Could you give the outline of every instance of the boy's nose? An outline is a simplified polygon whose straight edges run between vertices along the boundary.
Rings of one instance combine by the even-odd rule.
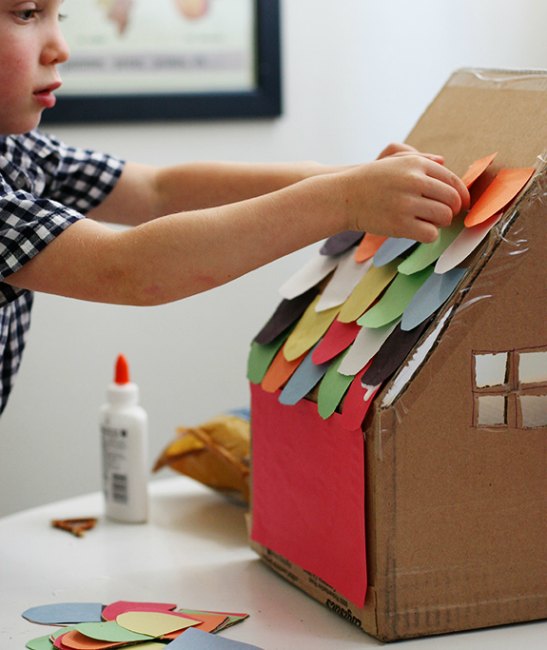
[[[43,64],[60,64],[66,62],[70,56],[69,48],[64,36],[59,28],[57,27],[43,48],[41,58]]]

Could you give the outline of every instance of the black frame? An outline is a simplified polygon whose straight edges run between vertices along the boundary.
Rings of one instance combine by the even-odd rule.
[[[42,122],[48,124],[107,122],[123,122],[239,118],[269,118],[279,116],[282,110],[281,77],[280,0],[254,0],[256,16],[255,52],[257,67],[256,87],[252,91],[230,92],[129,94],[95,96],[65,95],[59,97],[55,109],[44,111]]]

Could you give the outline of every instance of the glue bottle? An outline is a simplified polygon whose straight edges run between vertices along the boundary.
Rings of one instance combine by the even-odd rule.
[[[148,431],[147,414],[138,404],[139,395],[138,386],[130,381],[128,363],[123,355],[119,355],[116,362],[114,382],[109,385],[107,391],[107,401],[100,409],[100,423],[102,443],[103,487],[105,506],[105,514],[108,518],[129,523],[145,523],[148,517]]]

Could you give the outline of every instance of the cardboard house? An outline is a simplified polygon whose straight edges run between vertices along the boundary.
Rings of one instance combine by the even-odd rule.
[[[531,168],[531,177],[491,220],[482,240],[457,265],[461,272],[447,294],[440,292],[437,308],[418,325],[398,331],[394,346],[384,352],[387,369],[377,385],[361,371],[341,381],[334,367],[351,348],[351,322],[337,340],[344,352],[327,362],[317,352],[338,322],[331,320],[313,351],[290,360],[281,358],[283,347],[308,315],[310,302],[325,294],[337,268],[333,265],[307,298],[285,298],[275,312],[287,329],[270,342],[253,341],[254,369],[250,369],[251,389],[252,476],[251,544],[267,565],[336,614],[384,641],[547,618],[546,550],[547,350],[545,259],[547,204],[547,72],[538,71],[467,70],[454,73],[417,123],[406,141],[420,150],[444,154],[447,166],[461,176],[469,173],[471,163],[498,152],[471,189],[476,204],[503,170]],[[304,399],[282,399],[287,384],[267,385],[268,373],[277,362],[301,367],[307,362],[318,380]],[[341,397],[333,411],[319,412],[322,385],[328,376]],[[282,314],[289,304],[302,316],[291,323]],[[347,233],[353,255],[359,249],[358,234]],[[328,256],[328,241],[324,259],[341,260],[346,252]],[[372,310],[388,292],[387,287],[366,310]],[[395,260],[398,266],[410,258],[408,250]]]

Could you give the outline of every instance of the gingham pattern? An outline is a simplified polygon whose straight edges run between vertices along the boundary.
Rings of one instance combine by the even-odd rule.
[[[32,293],[26,290],[14,288],[2,281],[16,271],[43,249],[70,225],[82,218],[92,208],[98,205],[114,187],[122,171],[123,162],[112,157],[88,150],[69,147],[52,137],[36,131],[18,136],[0,136],[0,414],[4,408],[19,366],[30,321],[30,311],[32,304]]]

